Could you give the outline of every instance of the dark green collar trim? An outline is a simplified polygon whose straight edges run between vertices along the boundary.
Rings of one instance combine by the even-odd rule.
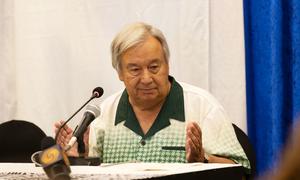
[[[152,135],[170,125],[169,119],[173,119],[184,122],[185,120],[184,106],[183,89],[176,81],[173,77],[169,76],[169,80],[171,83],[171,88],[169,94],[166,99],[163,105],[161,110],[152,126],[146,134],[143,133],[141,128],[136,117],[132,107],[129,102],[128,98],[128,94],[125,88],[123,92],[118,105],[116,115],[115,121],[115,125],[123,121],[125,121],[124,125],[128,128],[135,132],[136,134],[140,135],[145,138],[152,136]]]
[[[129,104],[128,94],[126,90],[126,88],[123,92],[119,102],[116,114],[115,123],[115,125],[119,124],[120,122],[125,121],[124,125],[133,131],[137,134],[144,136],[143,132],[139,124],[132,107],[130,103]]]

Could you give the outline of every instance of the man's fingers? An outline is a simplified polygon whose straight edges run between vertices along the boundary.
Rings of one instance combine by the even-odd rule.
[[[59,131],[57,130],[65,123],[63,122],[65,121],[61,120],[59,121],[58,121],[54,123],[55,131]],[[61,128],[65,130],[69,133],[71,133],[73,131],[67,124],[63,126],[65,127]]]
[[[68,134],[70,134],[74,131],[70,128],[68,127],[65,129]]]
[[[188,124],[187,129],[187,137],[190,137],[195,145],[199,148],[202,148],[202,138],[201,133],[202,135],[200,128],[196,122],[192,122]]]
[[[202,143],[202,134],[201,130],[199,126],[196,122],[190,122],[187,124],[186,135],[186,149],[187,149],[186,153],[186,157],[188,162],[197,162],[202,161],[203,157],[202,157],[203,155],[202,150],[203,152]]]
[[[193,139],[192,141],[189,137],[187,140],[186,148],[187,158],[188,162],[193,162],[198,161],[196,160],[200,158],[200,153],[197,146],[194,144]]]
[[[57,137],[57,144],[61,145],[63,147],[70,141],[72,134],[73,130],[68,126],[66,124],[63,128],[62,125],[65,123],[63,122],[65,121],[61,120],[54,123],[54,130],[55,134],[57,134],[59,129],[60,129],[60,131]]]
[[[194,128],[199,132],[200,132],[201,135],[201,130],[199,126],[196,122],[191,122]]]
[[[195,133],[194,134],[192,130],[188,130],[187,135],[192,141],[192,143],[193,143],[195,147],[200,148],[202,147],[201,138],[199,135],[200,134]]]
[[[197,137],[201,138],[202,136],[201,130],[199,126],[196,122],[190,122],[188,126],[188,130],[189,128],[193,134]]]

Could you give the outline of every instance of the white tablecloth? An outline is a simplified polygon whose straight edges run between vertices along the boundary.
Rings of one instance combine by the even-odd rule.
[[[102,164],[99,166],[71,166],[71,175],[72,179],[100,179],[138,179],[158,177],[170,175],[214,169],[239,166],[241,165],[227,164],[223,164],[211,163],[207,164],[201,163],[142,163],[121,163],[119,164]],[[32,163],[0,163],[0,179],[48,179],[44,172],[43,168],[37,167]]]

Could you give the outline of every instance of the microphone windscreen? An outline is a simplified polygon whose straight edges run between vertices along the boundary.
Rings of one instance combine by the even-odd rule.
[[[93,118],[97,118],[100,114],[101,112],[99,106],[98,106],[94,104],[88,104],[86,108],[86,112],[91,112],[95,117]]]
[[[44,138],[43,138],[41,142],[41,150],[44,150],[56,144],[54,138],[53,138],[49,136],[48,136]]]
[[[99,87],[96,87],[93,91],[93,96],[96,98],[98,98],[102,96],[104,92],[103,88]]]

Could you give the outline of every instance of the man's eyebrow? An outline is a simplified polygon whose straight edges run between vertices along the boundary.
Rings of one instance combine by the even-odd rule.
[[[149,62],[154,63],[161,61],[160,60],[156,58],[157,59],[153,59]]]
[[[130,67],[139,66],[137,64],[133,63],[129,63],[129,65],[128,63],[126,67]]]

